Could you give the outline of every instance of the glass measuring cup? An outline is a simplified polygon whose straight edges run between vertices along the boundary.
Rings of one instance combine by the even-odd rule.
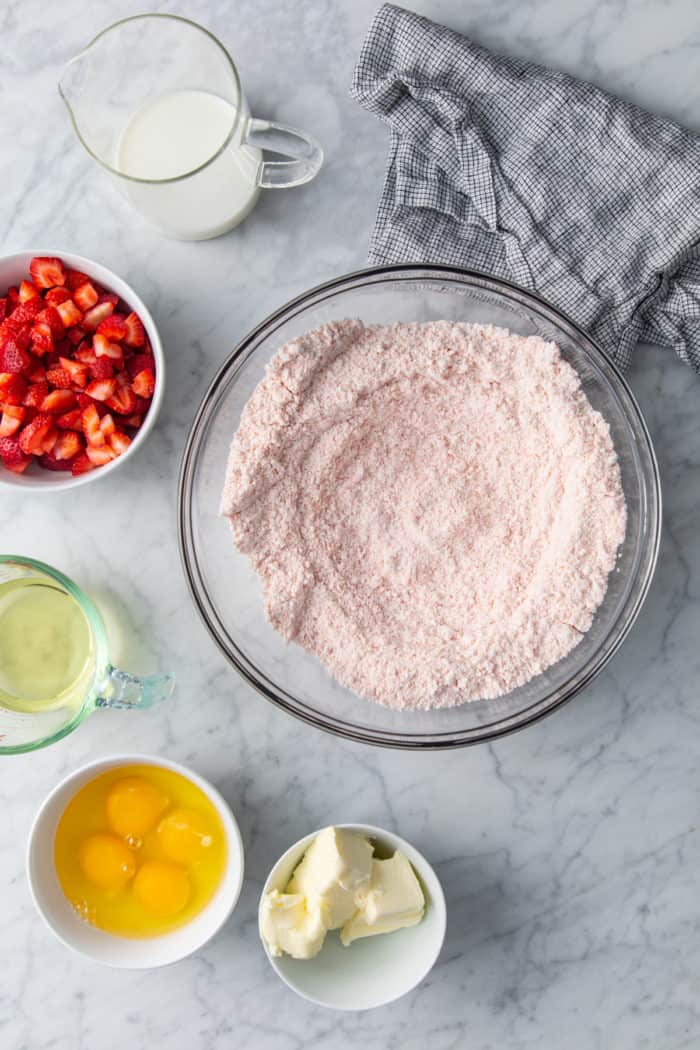
[[[0,754],[28,752],[50,744],[69,734],[98,707],[145,708],[172,695],[175,680],[173,673],[139,677],[113,667],[108,660],[108,639],[102,618],[96,606],[71,580],[46,564],[24,557],[0,555]],[[61,643],[67,639],[71,642],[69,654]]]
[[[219,40],[209,31],[187,19],[168,14],[148,14],[126,18],[103,30],[65,68],[58,89],[69,111],[77,137],[92,158],[107,171],[133,206],[165,235],[184,240],[206,239],[225,233],[245,218],[255,205],[261,188],[285,188],[305,183],[315,177],[323,162],[323,151],[311,136],[292,127],[251,117],[234,62]],[[261,150],[286,155],[285,159],[264,161]]]

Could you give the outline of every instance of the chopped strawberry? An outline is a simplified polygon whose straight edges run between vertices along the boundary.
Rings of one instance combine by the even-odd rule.
[[[100,417],[102,415],[107,411],[105,405],[98,401],[94,400],[82,391],[76,394],[76,399],[80,408],[84,410],[90,407],[94,407]]]
[[[51,415],[40,412],[37,416],[22,429],[19,439],[20,448],[26,455],[47,451],[45,445],[50,439],[55,429],[54,422]]]
[[[80,346],[75,350],[73,355],[75,360],[89,366],[93,365],[97,359],[95,353],[87,344]]]
[[[44,323],[48,324],[55,338],[63,335],[65,327],[58,311],[55,307],[50,304],[36,316],[36,323]]]
[[[73,384],[73,380],[69,371],[61,367],[48,370],[46,374],[47,381],[55,388],[61,390],[71,390]]]
[[[88,275],[79,271],[68,269],[65,283],[68,288],[73,292],[82,285],[91,280]]]
[[[78,431],[82,431],[82,409],[78,407],[59,416],[56,420],[56,424],[60,429]]]
[[[103,466],[115,458],[115,453],[110,447],[105,445],[100,447],[96,447],[92,445],[88,445],[86,449],[86,453],[92,464],[96,466]]]
[[[12,285],[7,291],[8,308],[7,310],[8,314],[11,314],[18,304],[19,300],[18,288]]]
[[[155,365],[154,358],[149,354],[142,353],[136,354],[126,360],[126,365],[130,378],[133,380],[138,373],[145,369],[150,369],[155,376]]]
[[[66,357],[62,356],[59,359],[59,366],[69,373],[74,383],[81,388],[85,387],[87,380],[87,368],[82,362],[78,362]]]
[[[27,388],[25,384],[25,391],[22,402],[25,406],[39,408],[45,397],[48,396],[49,391],[48,382],[44,381],[40,381],[32,384]]]
[[[87,453],[80,453],[72,463],[71,468],[71,472],[74,476],[78,476],[86,472],[93,470],[94,466],[87,455]]]
[[[100,427],[100,417],[94,405],[91,405],[83,410],[82,426],[89,445],[96,447],[104,445],[105,439]]]
[[[114,374],[114,369],[110,359],[106,357],[95,358],[95,362],[88,366],[90,374],[94,380],[111,379]]]
[[[3,407],[2,416],[0,420],[0,437],[5,437],[10,436],[18,431],[25,417],[25,409],[21,406],[6,404]]]
[[[51,453],[59,436],[59,432],[54,423],[54,425],[46,435],[42,442],[41,449],[42,453]]]
[[[57,389],[50,392],[43,401],[40,406],[40,411],[54,415],[61,415],[73,408],[76,403],[75,395],[71,390],[61,389]]]
[[[74,325],[68,330],[66,334],[69,341],[73,346],[77,346],[85,337],[87,334],[87,330],[81,325]]]
[[[18,292],[20,303],[24,303],[28,300],[40,297],[40,293],[32,283],[32,281],[22,280],[20,284]]]
[[[117,456],[121,455],[127,450],[131,443],[131,438],[129,438],[127,434],[120,430],[115,430],[114,433],[109,436],[109,445],[112,450]]]
[[[32,280],[36,287],[42,289],[48,289],[65,284],[67,275],[62,262],[59,258],[51,257],[35,257],[30,262],[29,269]]]
[[[14,373],[0,373],[0,403],[14,405],[19,405],[23,403],[27,390],[27,384],[25,379],[21,375]]]
[[[149,369],[144,369],[136,375],[132,383],[132,389],[138,396],[146,398],[152,397],[155,386],[155,378],[153,372]]]
[[[143,420],[143,416],[139,414],[134,414],[119,421],[124,425],[134,429],[138,429],[142,424]]]
[[[100,323],[112,314],[114,310],[114,304],[108,302],[100,302],[85,313],[83,320],[85,327],[92,330],[96,330]]]
[[[129,346],[135,347],[142,346],[145,341],[145,331],[142,323],[136,312],[131,312],[126,318],[125,322],[127,331],[124,340]]]
[[[108,400],[114,393],[116,388],[116,381],[113,377],[109,379],[91,381],[86,388],[86,394],[96,400],[104,402]]]
[[[99,303],[110,303],[114,308],[118,305],[120,300],[118,295],[114,293],[109,293],[103,292],[100,296]]]
[[[123,377],[123,373],[116,377],[116,388],[112,396],[107,399],[106,403],[108,408],[121,415],[130,415],[134,412],[136,405],[136,396],[127,382],[119,382]]]
[[[14,310],[9,322],[15,332],[20,325],[30,324],[46,309],[44,301],[39,295],[24,301]]]
[[[80,323],[83,319],[83,312],[77,307],[73,301],[69,299],[57,305],[56,309],[60,315],[64,325],[67,328]]]
[[[17,343],[13,336],[6,334],[0,343],[0,373],[13,373],[18,374],[28,369],[31,363],[31,357],[22,346]]]
[[[46,381],[46,371],[41,364],[37,362],[38,363],[33,363],[27,373],[27,378],[30,383],[36,383]]]
[[[84,312],[95,306],[99,299],[99,295],[93,284],[88,280],[73,291],[73,299],[80,309]]]
[[[48,323],[38,321],[32,326],[31,333],[31,337],[34,353],[40,356],[54,350],[54,341],[52,329]]]
[[[126,322],[126,318],[120,314],[115,313],[98,324],[97,333],[109,340],[120,341],[125,339],[128,333]]]
[[[31,461],[31,456],[25,455],[20,448],[19,441],[15,436],[0,437],[0,459],[5,468],[15,473],[22,473]]]
[[[6,297],[2,297],[0,300],[0,323],[4,320],[7,314],[8,302]]]
[[[72,471],[73,460],[59,459],[55,456],[55,444],[54,449],[50,452],[42,454],[38,459],[39,465],[45,469],[53,471]]]
[[[113,360],[121,361],[123,357],[123,351],[119,344],[110,342],[104,335],[96,334],[93,338],[93,349],[96,357],[107,357]]]
[[[53,449],[53,455],[58,460],[63,460],[72,459],[84,449],[84,444],[79,434],[71,430],[64,430],[58,437]]]
[[[116,426],[113,418],[110,413],[106,413],[100,420],[100,428],[105,438],[109,438],[116,430]]]

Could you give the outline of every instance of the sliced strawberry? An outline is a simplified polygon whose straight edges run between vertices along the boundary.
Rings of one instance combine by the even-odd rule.
[[[71,468],[71,472],[74,476],[78,476],[95,468],[86,453],[80,453],[72,463]]]
[[[28,369],[31,363],[31,358],[24,348],[18,345],[12,336],[6,336],[0,345],[0,373],[12,373],[19,374]]]
[[[61,390],[71,390],[73,384],[73,380],[69,371],[61,367],[48,370],[46,374],[47,381],[55,388]]]
[[[127,450],[131,443],[131,438],[129,438],[127,434],[120,430],[115,430],[115,432],[109,436],[108,441],[110,447],[116,456],[120,456]]]
[[[50,452],[42,454],[38,459],[39,465],[45,469],[53,471],[72,471],[73,460],[59,460],[55,455],[55,444],[54,449]]]
[[[71,430],[64,430],[58,437],[53,449],[53,456],[58,460],[65,460],[72,459],[82,451],[84,450],[84,444],[79,434]]]
[[[68,330],[66,334],[69,341],[73,346],[77,346],[85,337],[88,331],[81,325],[74,325]]]
[[[100,295],[99,302],[102,303],[111,303],[112,306],[116,308],[119,303],[119,296],[114,293],[110,293],[104,292]]]
[[[8,308],[7,311],[8,315],[11,314],[18,304],[19,300],[18,288],[14,286],[10,286],[7,291]]]
[[[78,431],[82,431],[82,409],[78,407],[59,416],[56,420],[56,424],[60,429]]]
[[[104,402],[108,400],[114,393],[117,385],[114,378],[91,381],[86,388],[86,394],[96,400]]]
[[[153,372],[149,369],[144,369],[136,375],[132,383],[132,390],[139,396],[145,398],[151,398],[153,394],[155,386],[155,378]]]
[[[140,414],[133,414],[119,421],[124,425],[134,429],[138,429],[142,424],[143,420],[143,416]]]
[[[91,404],[90,406],[84,409],[83,414],[82,423],[83,431],[87,439],[89,445],[96,447],[104,445],[105,439],[100,427],[100,417],[95,406]]]
[[[108,301],[104,302],[100,302],[85,313],[83,320],[85,327],[92,330],[96,330],[100,323],[112,314],[114,310],[114,304]]]
[[[106,404],[113,411],[121,415],[131,415],[134,411],[137,403],[136,396],[130,386],[126,383],[120,384],[118,375],[116,389],[111,397],[107,399]]]
[[[142,323],[136,312],[131,312],[127,317],[125,321],[127,332],[124,341],[130,346],[135,347],[142,346],[145,341],[145,331]]]
[[[24,303],[28,300],[40,297],[40,293],[32,283],[32,281],[22,280],[19,287],[18,294],[20,303]]]
[[[155,365],[154,358],[149,354],[142,353],[134,355],[126,360],[126,365],[130,378],[133,380],[137,374],[145,369],[150,369],[155,376]]]
[[[22,429],[19,439],[20,449],[27,455],[46,451],[45,445],[55,430],[54,422],[51,415],[40,412],[37,416]]]
[[[73,300],[83,312],[88,310],[97,304],[99,298],[99,294],[94,286],[90,281],[86,281],[73,291]]]
[[[48,431],[43,440],[41,446],[41,453],[51,453],[59,436],[59,432],[54,423],[54,426]]]
[[[32,280],[36,287],[42,289],[48,289],[66,284],[66,272],[62,262],[59,258],[51,257],[35,257],[30,262],[29,269]]]
[[[96,447],[92,445],[88,445],[86,449],[86,453],[91,462],[95,466],[103,466],[115,458],[115,453],[109,446],[105,445],[100,447]]]
[[[24,407],[16,405],[4,404],[3,409],[2,416],[0,420],[0,437],[5,437],[10,436],[18,431],[25,417],[26,411]]]
[[[87,345],[82,345],[75,350],[73,355],[75,360],[89,366],[95,363],[97,359],[93,350]]]
[[[67,328],[80,323],[83,319],[83,312],[77,307],[73,301],[69,299],[64,302],[58,304],[56,308],[62,319],[64,326]]]
[[[4,320],[7,314],[8,302],[6,297],[2,297],[0,300],[0,323]]]
[[[70,410],[75,406],[76,402],[75,395],[71,390],[61,389],[57,389],[50,392],[42,402],[40,406],[40,412],[55,415],[61,415]]]
[[[59,359],[59,367],[69,373],[74,384],[84,389],[87,382],[87,368],[84,363],[72,360],[69,358],[62,356]]]
[[[96,380],[111,379],[114,374],[114,369],[111,360],[106,357],[102,357],[95,359],[94,363],[88,366],[91,377]]]
[[[54,341],[52,329],[48,323],[38,321],[32,326],[31,333],[31,337],[34,353],[40,356],[54,350]]]
[[[119,341],[124,340],[128,333],[126,322],[126,318],[121,314],[115,313],[98,324],[97,332],[108,340]]]
[[[116,426],[113,418],[110,413],[106,413],[100,420],[100,428],[105,438],[109,438],[116,430]]]
[[[10,320],[11,327],[16,330],[18,326],[26,324],[31,324],[46,308],[44,301],[39,295],[24,301],[14,310]]]
[[[119,344],[111,342],[104,335],[96,334],[93,338],[93,349],[96,357],[106,357],[121,362],[123,358],[123,351]]]
[[[90,282],[90,277],[86,274],[76,270],[68,269],[67,272],[65,284],[72,292],[87,282]]]
[[[0,403],[7,405],[19,405],[23,403],[27,392],[27,383],[23,376],[15,373],[0,373]]]
[[[5,468],[15,473],[22,473],[31,461],[31,456],[24,454],[20,448],[19,441],[15,436],[0,437],[0,459]]]
[[[48,324],[55,338],[64,335],[65,326],[58,311],[53,305],[49,304],[42,312],[38,314],[35,320],[38,323],[44,323]]]
[[[47,381],[39,381],[38,383],[32,383],[27,389],[26,384],[22,403],[28,407],[39,408],[45,397],[48,396],[49,390]]]
[[[30,383],[36,383],[46,381],[46,371],[40,363],[33,363],[27,373],[27,378]]]
[[[76,394],[76,399],[80,408],[83,410],[90,407],[94,407],[100,417],[107,411],[105,405],[98,401],[94,400],[82,391],[77,393]]]

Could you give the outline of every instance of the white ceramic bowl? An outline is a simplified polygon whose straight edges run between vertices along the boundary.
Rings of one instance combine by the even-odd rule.
[[[441,885],[431,865],[414,847],[394,833],[371,825],[357,824],[336,825],[366,836],[374,842],[376,855],[385,859],[399,848],[411,863],[422,885],[426,902],[425,916],[419,924],[390,934],[361,939],[344,948],[336,932],[329,932],[320,953],[312,960],[296,960],[286,955],[273,957],[263,942],[270,963],[280,978],[299,995],[315,1004],[339,1010],[358,1011],[383,1006],[408,993],[426,977],[438,958],[444,939],[446,927],[446,905]],[[294,869],[318,832],[313,832],[291,846],[275,864],[264,885],[259,908],[259,929],[264,895],[275,889],[283,891]]]
[[[192,770],[175,762],[155,756],[139,754],[117,754],[90,762],[72,773],[57,785],[42,804],[35,818],[29,835],[26,864],[29,887],[34,904],[47,925],[64,944],[94,961],[114,967],[128,969],[147,969],[174,963],[199,949],[218,932],[236,905],[243,884],[244,856],[240,831],[228,804],[214,787]],[[226,833],[228,860],[222,882],[209,904],[187,924],[169,934],[148,938],[121,937],[96,928],[79,917],[63,893],[55,870],[53,858],[56,827],[65,807],[76,792],[91,779],[112,768],[124,765],[150,765],[171,770],[187,778],[204,792],[216,808]]]
[[[164,355],[161,340],[153,318],[143,302],[130,285],[106,267],[80,255],[54,248],[37,248],[32,250],[0,257],[0,296],[10,287],[29,275],[29,262],[36,256],[59,257],[67,267],[86,273],[109,291],[118,294],[140,317],[151,344],[156,365],[155,388],[149,411],[127,450],[108,464],[75,477],[68,473],[50,471],[31,463],[26,471],[18,476],[0,466],[0,487],[33,492],[54,492],[72,489],[105,477],[114,472],[142,446],[155,423],[163,398],[165,371]]]

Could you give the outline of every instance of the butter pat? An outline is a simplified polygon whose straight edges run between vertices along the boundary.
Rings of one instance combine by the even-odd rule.
[[[297,959],[311,959],[320,951],[325,939],[326,931],[319,912],[308,912],[304,895],[283,893],[274,890],[266,895],[263,904],[261,922],[261,932],[270,952],[274,956],[281,956],[284,952]]]
[[[367,839],[355,833],[332,827],[328,827],[319,832],[307,850],[303,859],[296,869],[286,889],[286,893],[303,895],[309,911],[320,911],[326,929],[334,929],[342,927],[356,910],[355,894],[370,883],[373,847]]]
[[[372,860],[370,881],[368,887],[357,895],[358,909],[344,926],[341,932],[342,944],[347,945],[360,938],[393,932],[401,928],[416,925],[423,918],[425,906],[423,891],[410,863],[404,854],[397,850],[389,860]]]

